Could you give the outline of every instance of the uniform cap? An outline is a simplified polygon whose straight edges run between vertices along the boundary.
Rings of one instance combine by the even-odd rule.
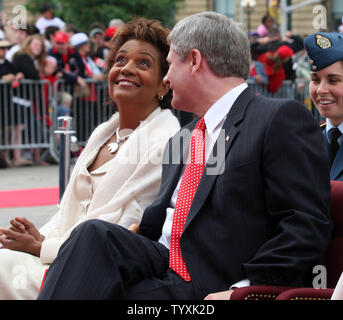
[[[307,36],[304,40],[304,45],[308,55],[309,59],[309,66],[311,71],[318,71],[325,68],[338,61],[343,59],[343,34],[338,33],[334,32],[330,33],[323,32],[319,32]]]

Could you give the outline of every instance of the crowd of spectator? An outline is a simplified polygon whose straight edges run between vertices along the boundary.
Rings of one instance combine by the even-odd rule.
[[[300,100],[311,111],[314,107],[309,94],[310,72],[308,67],[309,61],[303,42],[304,38],[298,35],[294,35],[291,31],[287,31],[283,36],[281,34],[276,21],[270,14],[266,14],[261,18],[261,23],[255,30],[251,31],[249,36],[251,44],[252,61],[251,66],[250,82],[255,83],[256,90],[273,97],[282,90],[287,90],[283,96]],[[295,84],[295,91],[290,92],[291,88],[283,85],[284,80],[290,80],[292,84]],[[343,34],[343,16],[342,23],[338,27],[338,32]]]
[[[88,33],[79,32],[74,25],[66,22],[55,16],[53,5],[44,2],[40,9],[40,15],[34,24],[8,30],[3,29],[0,35],[1,46],[0,51],[5,57],[0,56],[0,80],[7,81],[14,87],[22,79],[38,80],[43,79],[47,80],[53,85],[58,79],[64,79],[69,89],[58,92],[57,116],[71,115],[71,100],[76,88],[90,103],[96,100],[95,86],[84,82],[88,78],[99,81],[105,80],[107,69],[106,56],[109,51],[109,42],[117,30],[125,23],[119,19],[112,19],[107,27],[101,22],[93,22],[89,27]],[[30,165],[38,161],[40,151],[28,152],[17,150],[0,152],[0,167]],[[11,140],[12,144],[20,144],[21,134],[25,127],[25,123],[13,123],[18,120],[18,116],[12,112],[10,117],[17,118],[10,121],[15,125],[14,136]],[[45,105],[49,105],[47,88],[45,85],[42,96],[38,98],[44,100]],[[4,123],[0,123],[0,129],[1,133],[10,128]],[[5,108],[2,111],[4,119]],[[38,97],[29,97],[33,100]],[[10,100],[5,102],[10,105]]]
[[[296,67],[299,59],[304,60],[303,38],[297,35],[293,35],[291,31],[288,31],[282,36],[278,27],[273,17],[267,14],[262,19],[261,25],[255,30],[250,33],[250,37],[252,57],[250,80],[265,88],[264,93],[272,96],[279,91],[282,86],[284,80],[290,80],[298,82],[302,82],[309,77],[309,71],[307,67],[306,74],[300,74],[296,72]]]
[[[93,104],[97,100],[95,87],[85,82],[87,78],[99,81],[105,80],[105,75],[107,71],[106,56],[109,50],[109,41],[113,36],[118,28],[124,24],[121,19],[112,19],[107,27],[101,22],[91,22],[87,33],[81,32],[71,23],[67,23],[54,15],[53,5],[44,3],[41,7],[40,15],[34,24],[21,28],[14,29],[11,36],[7,35],[6,30],[0,31],[0,40],[5,41],[0,48],[0,52],[5,52],[5,58],[0,60],[1,80],[8,80],[16,84],[21,79],[47,79],[52,85],[59,79],[64,79],[66,84],[70,84],[69,90],[64,90],[58,93],[57,116],[71,115],[71,101],[74,94],[85,99]],[[301,97],[302,103],[311,105],[308,89],[310,78],[307,55],[303,45],[303,38],[288,31],[284,35],[280,34],[276,21],[271,15],[267,14],[262,19],[260,24],[254,31],[250,32],[251,52],[251,70],[249,82],[254,83],[255,89],[266,95],[273,96],[279,92],[281,88],[290,90],[294,89],[282,87],[284,80],[290,80],[296,84],[296,94]],[[13,150],[11,158],[8,152],[0,154],[0,166],[25,165],[33,163],[22,158],[20,150]],[[14,144],[20,144],[20,137],[25,125],[13,119],[15,128],[12,140]],[[295,97],[295,91],[284,93],[289,97]],[[46,90],[43,98],[48,105],[48,100]],[[33,157],[36,162],[39,157],[39,153]],[[2,123],[0,129],[5,130]],[[1,62],[6,60],[6,66]]]

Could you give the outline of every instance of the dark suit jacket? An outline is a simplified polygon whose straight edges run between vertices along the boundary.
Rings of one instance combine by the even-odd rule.
[[[342,143],[338,150],[331,168],[330,171],[330,180],[338,180],[343,181],[343,145]],[[330,147],[329,142],[327,138],[325,126],[322,126],[324,138],[327,150],[327,154],[329,158],[331,158],[330,151]]]
[[[183,256],[191,276],[193,283],[201,298],[210,292],[226,290],[237,281],[248,278],[253,285],[307,285],[308,271],[312,271],[313,266],[319,263],[330,238],[331,228],[331,221],[329,217],[329,172],[327,159],[322,157],[325,147],[321,132],[316,122],[306,108],[298,102],[284,99],[270,99],[263,96],[256,96],[248,87],[237,99],[229,113],[223,127],[225,131],[225,157],[219,165],[225,165],[224,173],[217,175],[203,174],[192,204],[181,239],[181,247]],[[140,227],[140,233],[154,240],[159,240],[169,203],[183,168],[182,164],[163,164],[162,182],[160,192],[156,201],[145,210]],[[170,140],[165,156],[171,158],[173,152],[177,152],[178,134]],[[193,129],[197,119],[185,127]],[[186,142],[183,148],[188,147]]]

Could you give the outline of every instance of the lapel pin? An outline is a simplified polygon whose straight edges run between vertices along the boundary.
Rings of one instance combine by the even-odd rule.
[[[226,140],[228,142],[230,138],[227,134],[225,141]]]

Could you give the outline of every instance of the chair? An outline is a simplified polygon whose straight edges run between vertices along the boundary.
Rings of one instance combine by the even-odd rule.
[[[248,286],[246,287],[238,288],[234,290],[232,294],[230,299],[233,300],[274,300],[283,292],[291,289],[295,287],[272,286]]]
[[[330,299],[340,276],[343,271],[343,181],[337,181],[331,180],[331,189],[330,210],[333,221],[333,227],[332,238],[325,253],[325,265],[327,273],[327,285],[329,289],[301,288],[274,286],[253,286],[235,289],[231,297],[232,300],[307,300],[315,300]]]
[[[278,295],[275,300],[302,300],[300,301],[309,300],[329,300],[331,297],[333,293],[334,289],[324,289],[304,288],[295,288],[297,289],[293,289],[287,290]]]

